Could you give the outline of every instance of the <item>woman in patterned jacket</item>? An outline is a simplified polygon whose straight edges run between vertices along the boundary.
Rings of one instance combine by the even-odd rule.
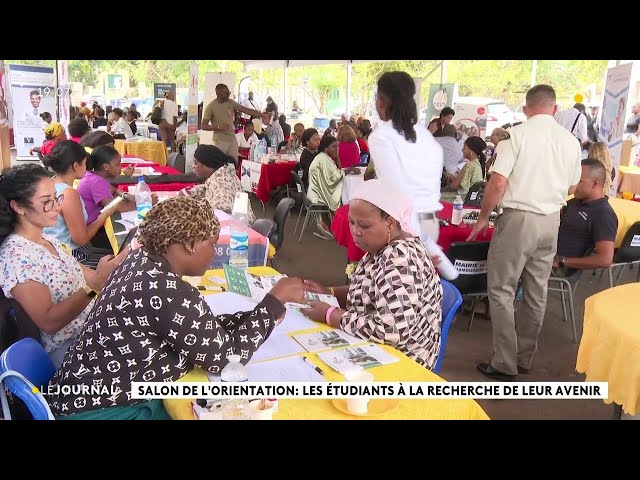
[[[305,280],[305,288],[311,292],[336,295],[342,308],[334,308],[325,303],[312,301],[305,313],[313,320],[326,323],[357,337],[393,346],[417,362],[430,369],[435,366],[440,350],[442,289],[437,272],[419,237],[410,233],[411,205],[403,194],[380,180],[370,180],[360,185],[349,204],[349,220],[351,233],[357,246],[367,252],[360,262],[348,286],[326,288],[311,280]]]
[[[175,382],[196,366],[217,374],[227,363],[227,355],[239,354],[245,364],[285,316],[285,302],[302,302],[304,293],[303,282],[295,278],[286,278],[279,281],[253,311],[226,315],[214,315],[197,289],[182,280],[182,276],[202,276],[213,261],[220,225],[206,201],[185,197],[175,197],[159,203],[151,209],[139,227],[139,240],[143,247],[130,253],[109,278],[94,306],[79,337],[70,348],[61,367],[52,379],[49,400],[53,414],[62,419],[169,419],[160,399],[148,401],[131,398],[131,382]]]

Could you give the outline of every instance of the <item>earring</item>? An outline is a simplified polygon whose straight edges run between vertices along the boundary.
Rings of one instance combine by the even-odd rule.
[[[191,247],[189,247],[185,246],[186,251],[190,254],[193,255],[195,252],[193,248]]]
[[[391,229],[389,226],[388,235],[388,241],[387,245],[389,245],[391,240]]]

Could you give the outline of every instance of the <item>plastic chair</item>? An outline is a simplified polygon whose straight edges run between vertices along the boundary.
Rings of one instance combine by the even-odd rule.
[[[441,279],[442,289],[443,287],[442,308],[441,341],[439,355],[435,366],[432,371],[436,374],[440,372],[443,360],[448,337],[449,330],[455,316],[463,300],[462,295],[454,285],[443,279]]]
[[[490,242],[453,242],[446,254],[450,261],[455,265],[456,260],[465,262],[468,271],[472,266],[475,273],[462,272],[456,279],[451,282],[460,292],[464,298],[472,298],[471,315],[468,326],[468,331],[470,331],[475,315],[475,308],[478,299],[488,297],[487,286],[487,272],[486,267]]]
[[[547,290],[550,291],[560,292],[563,312],[563,320],[567,322],[567,313],[569,313],[569,317],[571,321],[573,343],[578,344],[575,313],[574,302],[574,297],[573,297],[582,274],[582,270],[578,270],[571,275],[566,277],[562,277],[551,275],[548,281],[548,285]],[[569,312],[567,312],[567,300],[569,305]],[[552,284],[557,284],[556,288]]]
[[[272,220],[266,219],[257,219],[251,226],[252,229],[256,231],[262,235],[266,237],[270,237],[270,236],[276,229],[276,224]]]
[[[609,282],[610,288],[618,284],[624,271],[624,266],[628,265],[631,268],[638,263],[639,267],[638,276],[636,281],[640,282],[640,246],[637,241],[640,236],[640,220],[631,226],[625,234],[620,246],[615,253],[612,265],[608,268]],[[613,270],[620,267],[614,283],[613,278]],[[637,238],[634,245],[634,237]]]
[[[31,338],[25,338],[15,343],[5,350],[0,357],[0,385],[4,384],[10,392],[22,400],[35,420],[55,420],[46,401],[38,389],[48,384],[55,372],[55,368],[44,349],[37,341]],[[0,402],[2,406],[3,415],[5,419],[11,419],[7,399],[4,388],[0,388]]]
[[[318,214],[325,213],[332,215],[331,210],[325,205],[321,203],[313,203],[308,199],[304,185],[299,175],[294,170],[291,173],[299,193],[302,199],[302,206],[294,230],[294,235],[296,233],[300,219],[304,210],[306,212],[305,219],[302,226],[298,243],[300,243],[304,232],[307,226],[310,213],[316,215]]]

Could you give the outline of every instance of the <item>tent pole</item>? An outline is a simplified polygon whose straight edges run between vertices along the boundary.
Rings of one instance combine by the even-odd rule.
[[[352,59],[347,62],[347,79],[346,102],[346,112],[347,118],[350,118],[351,112],[350,97],[351,99],[351,91],[352,69]]]
[[[442,84],[446,83],[447,75],[447,60],[442,60],[441,65],[441,82]]]
[[[282,110],[283,111],[279,113],[285,113],[287,111],[288,99],[288,70],[289,60],[285,60],[284,71],[284,93],[283,100],[284,104]]]

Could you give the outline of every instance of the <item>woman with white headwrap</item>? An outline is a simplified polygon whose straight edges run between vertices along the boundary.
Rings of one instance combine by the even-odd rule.
[[[442,288],[435,268],[424,246],[411,227],[411,204],[404,194],[380,180],[371,180],[361,184],[349,204],[349,220],[351,233],[357,246],[366,252],[348,286],[326,288],[312,280],[305,280],[305,288],[311,292],[336,295],[342,308],[336,308],[322,302],[310,302],[310,308],[305,310],[305,314],[315,321],[321,321],[360,338],[393,346],[427,368],[435,367],[440,348]]]

